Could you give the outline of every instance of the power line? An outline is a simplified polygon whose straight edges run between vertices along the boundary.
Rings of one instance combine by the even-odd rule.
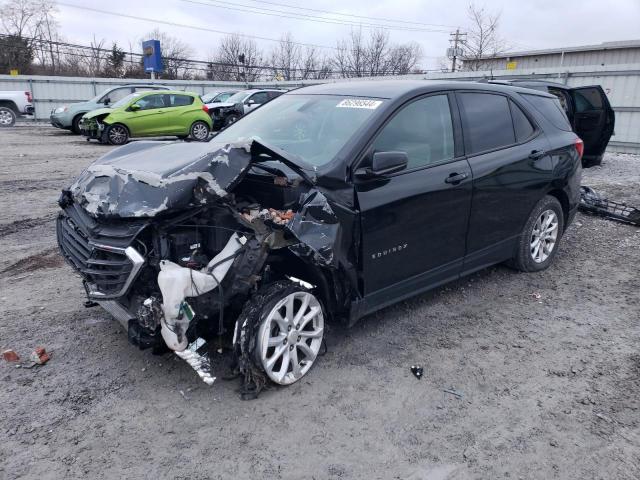
[[[190,25],[151,18],[120,13],[109,11],[58,1],[57,4],[68,7],[97,13],[125,18],[158,24],[162,24],[177,27],[228,35],[238,35],[238,36],[274,42],[279,42],[282,40],[273,38],[239,33],[227,31],[218,30],[200,26]],[[291,42],[297,45],[326,49],[337,50],[337,48],[331,46],[298,42]]]
[[[429,26],[436,26],[443,27],[454,28],[457,26],[441,24],[435,24],[420,22],[416,22],[404,20],[377,17],[373,17],[360,15],[343,13],[321,9],[317,9],[306,7],[302,7],[286,4],[262,0],[248,0],[255,3],[260,3],[289,8],[293,9],[309,11],[334,15],[337,16],[343,16],[355,18],[359,18],[378,21],[382,21],[394,23],[398,23],[418,25]]]
[[[448,33],[448,30],[431,29],[416,27],[387,25],[353,21],[344,19],[330,19],[319,16],[273,9],[242,4],[219,0],[208,0],[205,2],[194,0],[180,0],[184,2],[211,7],[269,16],[322,23],[374,29],[378,29],[408,31],[434,33]]]
[[[162,57],[166,60],[185,63],[178,68],[206,72],[210,72],[212,67],[221,67],[227,70],[218,69],[213,73],[220,73],[237,74],[239,68],[245,68],[257,72],[265,70],[275,72],[283,70],[288,70],[292,72],[319,73],[324,73],[332,76],[341,75],[344,71],[331,69],[311,69],[296,67],[282,68],[271,65],[245,65],[238,63],[186,59],[177,57]],[[112,49],[105,48],[30,37],[19,37],[30,42],[31,46],[13,44],[7,41],[13,35],[0,34],[0,45],[5,45],[9,48],[26,50],[34,48],[42,48],[47,45],[54,46],[58,49],[56,53],[84,58],[96,59],[95,52],[111,53]],[[143,54],[129,51],[122,51],[125,55],[125,62],[134,65],[138,65],[144,56]],[[396,75],[394,71],[389,70],[380,72],[378,76]],[[413,73],[426,74],[431,71],[440,71],[437,69],[432,70],[414,70]],[[85,51],[90,51],[94,54],[82,53],[72,50],[77,49]],[[344,73],[348,74],[357,72],[348,70]],[[131,58],[136,56],[137,62]]]

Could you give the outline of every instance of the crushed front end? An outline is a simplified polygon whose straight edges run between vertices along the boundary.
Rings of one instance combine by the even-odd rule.
[[[324,195],[307,183],[272,174],[244,179],[256,156],[256,144],[229,146],[210,152],[206,144],[137,142],[115,150],[89,167],[68,190],[63,191],[59,202],[62,209],[57,221],[58,244],[65,259],[82,277],[88,300],[97,303],[110,313],[126,328],[130,342],[142,348],[170,349],[190,364],[206,383],[214,381],[206,343],[214,339],[230,353],[232,369],[244,379],[246,391],[258,392],[264,384],[253,354],[255,347],[241,348],[250,326],[242,316],[250,301],[262,287],[294,276],[309,288],[321,282],[325,298],[327,286],[338,277],[334,252],[340,225]],[[337,291],[344,292],[345,287],[333,288],[329,301],[336,305]]]

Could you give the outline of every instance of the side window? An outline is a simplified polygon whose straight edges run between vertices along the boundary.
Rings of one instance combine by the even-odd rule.
[[[110,92],[106,95],[103,97],[102,101],[106,100],[108,98],[112,104],[122,99],[131,93],[131,88],[119,88]]]
[[[148,95],[140,99],[135,103],[140,106],[140,110],[147,110],[152,109],[161,108],[165,107],[165,95],[159,94],[153,95]]]
[[[268,93],[269,97],[269,99],[273,99],[279,97],[283,92],[272,91]]]
[[[460,107],[462,111],[465,140],[470,150],[470,154],[507,146],[515,143],[515,137],[508,100],[505,96],[485,93],[462,93],[458,95]]]
[[[186,95],[169,95],[169,106],[174,107],[187,106],[193,104],[194,98],[190,96]]]
[[[603,108],[601,95],[599,89],[595,88],[581,88],[573,91],[574,98],[575,102],[576,112],[579,113],[592,110],[600,110]]]
[[[509,101],[510,105],[516,139],[517,142],[521,142],[527,139],[533,134],[535,129],[520,107],[513,102]]]
[[[401,110],[390,120],[377,137],[373,144],[374,151],[399,151],[406,152],[408,156],[408,169],[438,163],[452,159],[454,155],[454,143],[453,128],[448,99],[447,95],[435,95],[412,102]]]
[[[257,104],[261,104],[266,103],[268,99],[268,95],[267,92],[258,92],[260,93],[256,93],[250,97],[250,100],[252,100]]]
[[[572,129],[565,112],[562,108],[558,99],[557,98],[547,97],[531,94],[520,94],[523,98],[532,104],[535,108],[539,112],[557,128],[567,131],[571,131]]]

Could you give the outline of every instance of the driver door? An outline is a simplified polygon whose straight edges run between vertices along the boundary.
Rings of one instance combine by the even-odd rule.
[[[373,152],[407,152],[408,166],[400,172],[364,180],[355,179],[356,194],[361,214],[361,262],[366,310],[382,306],[391,299],[403,298],[457,277],[462,270],[468,221],[470,213],[472,180],[470,167],[466,159],[460,157],[461,143],[455,140],[459,125],[458,117],[451,114],[455,99],[445,92],[412,100],[396,111],[374,138],[359,167],[370,165]]]
[[[260,106],[268,101],[268,92],[259,92],[250,96],[245,102],[244,109],[244,113],[246,114],[254,110]]]
[[[167,131],[168,127],[168,119],[165,113],[167,110],[167,95],[161,94],[149,94],[139,99],[135,102],[140,108],[136,111],[130,111],[128,115],[127,127],[128,127],[132,136],[161,135]]]

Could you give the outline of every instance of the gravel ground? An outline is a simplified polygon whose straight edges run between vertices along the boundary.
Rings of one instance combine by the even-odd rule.
[[[129,345],[121,327],[98,308],[84,309],[80,280],[56,253],[53,222],[59,190],[93,159],[110,149],[50,127],[25,125],[0,130],[0,297],[1,305],[0,348],[14,348],[25,360],[34,347],[44,345],[53,356],[47,365],[30,369],[0,360],[0,479],[129,478],[219,479],[227,478],[348,479],[640,479],[640,355],[639,346],[640,228],[579,214],[564,238],[556,263],[544,273],[522,275],[500,265],[374,314],[350,329],[335,326],[328,332],[328,352],[306,379],[290,387],[267,390],[256,401],[240,402],[235,382],[218,381],[208,388],[184,362],[170,355],[158,357]],[[640,204],[640,157],[609,154],[602,166],[584,172],[584,183],[630,203]],[[413,363],[424,366],[424,378],[419,381],[408,370]]]

